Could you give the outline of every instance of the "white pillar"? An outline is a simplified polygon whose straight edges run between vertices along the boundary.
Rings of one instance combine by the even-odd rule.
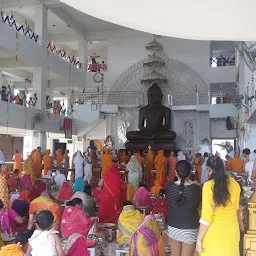
[[[0,70],[0,91],[1,91],[3,84],[3,77],[2,70]],[[2,99],[2,95],[0,93],[0,101]]]
[[[48,54],[47,49],[48,41],[47,22],[48,10],[46,6],[40,4],[35,6],[35,14],[36,12],[35,19],[35,33],[39,35],[39,41],[42,47],[42,55],[41,66],[33,66],[33,94],[36,93],[38,99],[35,107],[43,112],[47,111],[46,110],[46,90],[48,86]],[[40,130],[38,134],[32,138],[32,142],[33,148],[40,147],[45,151],[46,145],[46,136],[45,131]]]
[[[33,132],[32,139],[32,150],[38,148],[36,147],[41,147],[43,153],[46,149],[46,143],[47,141],[46,132]]]
[[[88,59],[87,61],[88,53],[88,41],[86,40],[79,40],[79,57],[80,63],[81,61],[84,65],[84,81],[83,88],[87,87],[86,86],[87,70],[87,65]]]

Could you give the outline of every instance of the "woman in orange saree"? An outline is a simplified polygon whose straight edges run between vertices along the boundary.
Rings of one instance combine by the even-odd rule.
[[[149,150],[146,156],[145,161],[145,176],[147,183],[147,184],[151,182],[149,181],[151,177],[151,171],[154,167],[154,155],[152,151],[153,150]]]
[[[196,175],[196,179],[201,185],[202,170],[202,166],[204,161],[202,157],[199,155],[201,155],[200,153],[196,153],[196,158],[194,159],[194,163],[196,170],[196,172],[195,177]]]
[[[13,170],[17,170],[15,169],[19,170],[19,174],[18,174],[21,179],[23,168],[22,164],[23,158],[21,154],[20,154],[18,150],[16,150],[16,152],[13,157],[14,164],[13,166]]]
[[[173,182],[175,177],[176,177],[176,174],[175,169],[176,171],[177,158],[175,156],[173,150],[170,154],[170,158],[169,156],[168,161],[169,177],[169,181],[172,182]]]
[[[46,150],[46,152],[43,158],[44,166],[44,176],[47,175],[47,172],[52,169],[52,160],[50,154],[50,150]]]
[[[30,204],[29,211],[29,220],[28,229],[30,229],[33,227],[35,215],[39,212],[43,210],[46,210],[51,211],[54,216],[54,218],[53,229],[58,230],[59,228],[61,218],[62,214],[62,207],[58,204],[48,197],[42,196],[35,198]]]
[[[140,165],[142,166],[143,162],[142,158],[140,154],[140,152],[135,152],[134,155],[137,159]]]
[[[110,154],[108,149],[106,149],[105,148],[104,153],[101,160],[102,162],[102,176],[106,175],[109,170],[112,166],[112,158],[111,154]]]
[[[36,178],[41,178],[42,176],[42,160],[41,153],[39,149],[38,150],[37,148],[33,154],[33,158],[35,165],[35,170]]]
[[[165,177],[166,163],[166,159],[164,155],[164,151],[163,150],[159,150],[161,151],[158,151],[158,154],[155,160],[156,168],[156,180],[160,181],[159,182],[159,185],[162,186],[163,186],[163,184]]]
[[[117,223],[118,219],[119,216],[122,210],[122,204],[126,199],[126,185],[124,181],[122,180],[119,169],[117,164],[113,164],[105,176],[103,176],[103,181],[102,196],[99,208],[98,215],[100,223]]]
[[[56,155],[57,167],[60,168],[62,167],[63,156],[62,153],[62,149],[58,149]]]

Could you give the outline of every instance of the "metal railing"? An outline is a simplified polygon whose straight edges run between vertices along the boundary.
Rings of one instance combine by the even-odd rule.
[[[101,92],[97,91],[99,92],[75,92],[71,94],[70,100],[71,104],[88,104],[86,105],[93,104],[110,104],[122,106],[140,106],[144,105],[144,96],[142,92],[134,91],[113,91],[109,92],[105,91]]]

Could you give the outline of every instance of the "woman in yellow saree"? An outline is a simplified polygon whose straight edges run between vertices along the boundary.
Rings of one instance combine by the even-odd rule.
[[[123,202],[123,209],[119,217],[118,222],[118,227],[119,231],[117,234],[117,241],[119,245],[125,244],[129,244],[132,236],[144,220],[144,216],[140,211],[136,210],[130,201],[127,201]]]
[[[25,174],[29,175],[30,177],[30,179],[33,185],[35,185],[36,178],[35,173],[35,167],[32,155],[32,152],[27,158],[24,163],[24,170]]]
[[[129,256],[165,256],[165,246],[163,238],[160,232],[156,221],[154,216],[153,215],[149,215],[145,217],[145,218],[141,225],[140,225],[138,229],[133,235],[131,239],[129,251]]]

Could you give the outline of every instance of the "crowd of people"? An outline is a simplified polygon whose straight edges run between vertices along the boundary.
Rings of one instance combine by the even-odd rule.
[[[97,154],[76,152],[71,160],[67,151],[58,150],[53,158],[48,149],[43,155],[38,147],[26,158],[22,172],[22,156],[17,150],[14,156],[14,172],[10,173],[6,170],[4,163],[0,164],[0,221],[2,233],[15,235],[16,244],[4,245],[0,240],[1,246],[0,255],[47,255],[51,256],[60,255],[88,255],[88,234],[104,237],[104,231],[99,224],[112,223],[118,226],[117,239],[118,245],[129,249],[129,255],[165,255],[166,241],[168,239],[172,256],[194,256],[196,250],[202,256],[214,256],[218,255],[233,256],[239,256],[239,246],[240,234],[244,229],[243,224],[239,211],[239,205],[241,189],[239,183],[227,173],[234,171],[239,173],[253,182],[256,163],[248,148],[243,151],[244,161],[237,154],[233,160],[229,155],[224,162],[219,156],[206,153],[202,154],[198,152],[186,154],[171,152],[168,158],[163,150],[156,152],[150,149],[143,152],[112,151],[105,149]],[[63,169],[74,168],[74,182],[67,180],[67,176],[59,172],[53,177],[51,170],[54,166]],[[57,193],[47,189],[46,183],[42,182],[41,177],[53,178],[58,187]],[[101,178],[95,177],[93,171],[93,165],[94,157],[100,161],[101,169]],[[159,225],[158,216],[163,220],[163,226]],[[62,239],[68,239],[66,244],[61,243]]]

